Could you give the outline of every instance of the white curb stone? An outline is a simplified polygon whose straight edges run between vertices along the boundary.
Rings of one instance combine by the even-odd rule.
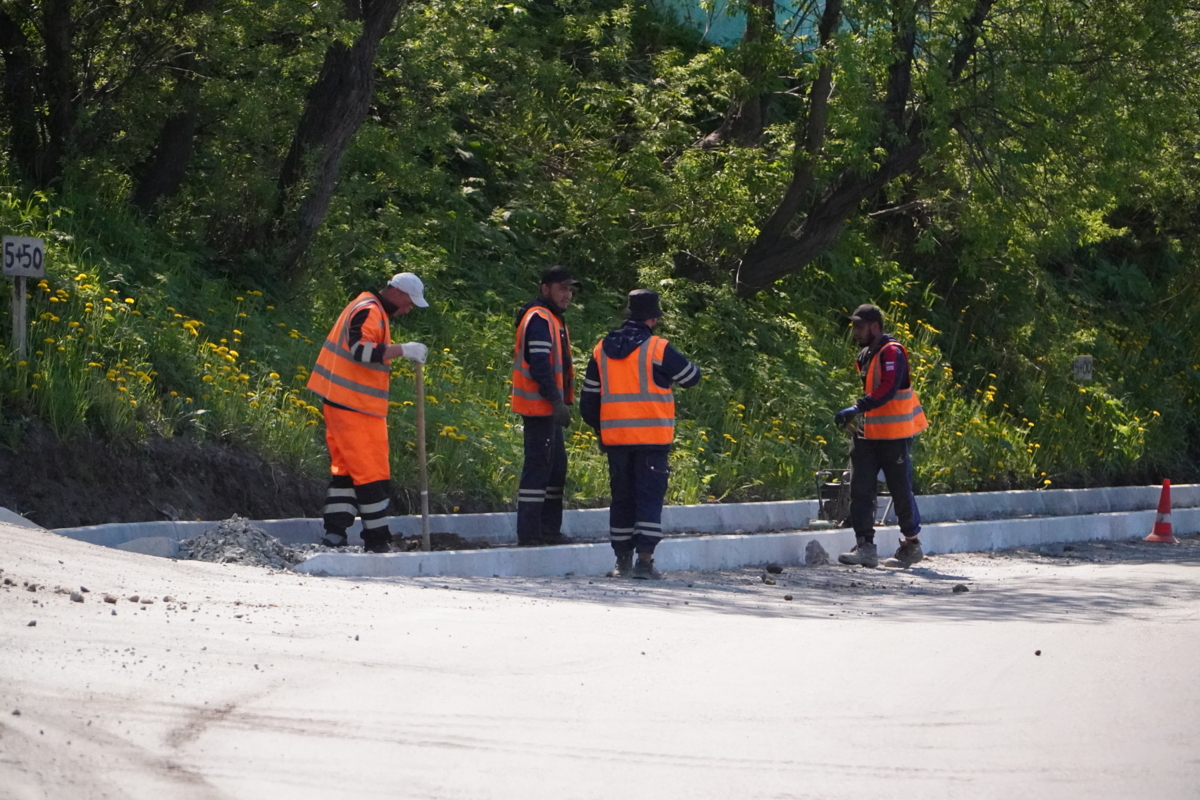
[[[927,552],[967,552],[1072,541],[1141,537],[1150,531],[1161,487],[1146,486],[1071,490],[1024,491],[918,496],[923,526],[922,539]],[[850,529],[803,531],[817,515],[816,500],[757,503],[668,506],[663,510],[663,528],[669,538],[656,553],[656,564],[663,570],[725,569],[774,561],[786,565],[803,564],[803,547],[814,538],[831,554],[849,549],[855,541]],[[600,575],[611,569],[613,558],[607,539],[607,508],[565,511],[563,532],[581,544],[548,548],[514,548],[426,553],[358,554],[320,553],[297,567],[299,571],[343,576],[498,575],[548,576],[565,574]],[[166,557],[178,556],[178,541],[199,535],[217,523],[205,521],[161,521],[102,525],[57,530],[61,535],[101,545]],[[515,513],[432,515],[430,530],[495,544],[515,543]],[[287,544],[312,543],[323,535],[321,519],[253,520],[253,524]],[[1196,532],[1200,525],[1191,519],[1200,512],[1200,485],[1172,486],[1175,531],[1182,534]],[[389,517],[392,532],[413,537],[421,532],[420,516]],[[895,528],[883,528],[876,535],[884,554],[900,534]],[[350,531],[350,544],[361,544],[358,522]],[[721,534],[716,536],[682,536],[678,534]]]
[[[543,548],[509,548],[489,550],[371,554],[320,553],[294,568],[305,574],[347,577],[419,577],[448,576],[471,577],[504,576],[543,577],[567,575],[600,576],[612,568],[614,558],[609,544],[582,544]],[[929,553],[976,552],[1063,542],[1130,539],[1145,536],[1154,522],[1153,510],[1072,516],[930,524],[921,531],[924,546]],[[853,530],[843,529],[831,531],[804,531],[770,534],[683,537],[664,540],[654,554],[656,566],[663,571],[731,569],[774,562],[784,566],[802,566],[806,544],[815,539],[831,554],[850,549],[854,543]],[[1175,511],[1175,533],[1183,534],[1200,532],[1200,507]],[[900,534],[897,528],[881,528],[875,533],[883,557]]]

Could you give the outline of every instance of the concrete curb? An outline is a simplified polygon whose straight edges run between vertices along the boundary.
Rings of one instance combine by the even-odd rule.
[[[917,497],[923,523],[1018,518],[1032,516],[1062,516],[1156,509],[1160,490],[1157,486],[1067,490],[1050,490],[931,495]],[[666,534],[696,533],[727,534],[795,530],[805,528],[818,516],[816,500],[670,506],[663,508],[663,529]],[[117,523],[55,530],[61,535],[113,548],[140,538],[163,537],[178,541],[196,536],[218,523],[211,521],[158,521],[137,523]],[[456,534],[466,539],[482,540],[494,545],[516,544],[515,512],[430,516],[430,531]],[[607,508],[571,510],[564,513],[563,533],[580,541],[607,541],[608,513]],[[258,527],[289,545],[316,542],[324,532],[319,518],[252,521]],[[1200,507],[1200,484],[1172,487],[1173,508]],[[407,536],[419,535],[422,527],[420,516],[396,516],[387,518],[392,531]],[[361,545],[359,522],[349,530],[351,544]],[[887,498],[881,498],[878,511],[886,509]],[[892,513],[887,521],[896,522]],[[27,525],[34,524],[19,517]]]
[[[965,552],[1101,538],[1131,538],[1149,533],[1160,492],[1158,486],[1070,490],[1024,491],[922,496],[917,499],[923,520],[923,541],[931,552]],[[769,562],[794,565],[803,562],[803,544],[814,538],[832,554],[853,546],[853,533],[847,529],[802,531],[817,515],[816,500],[665,507],[663,515],[664,533],[671,537],[660,549],[655,560],[665,570],[722,569]],[[600,575],[611,567],[612,553],[607,541],[608,509],[584,509],[565,512],[563,532],[576,539],[601,541],[556,547],[373,555],[320,553],[297,567],[300,572],[345,576],[492,575],[548,576],[565,574]],[[201,521],[160,521],[143,523],[122,523],[56,530],[61,535],[92,543],[156,556],[177,557],[179,541],[199,535],[217,523]],[[515,513],[432,516],[430,529],[497,544],[515,543]],[[289,545],[315,542],[322,534],[321,519],[253,520],[255,525]],[[1176,530],[1185,534],[1198,531],[1200,522],[1185,522],[1200,514],[1200,484],[1171,487]],[[422,530],[419,516],[389,517],[392,531],[413,536]],[[886,552],[898,530],[883,528],[877,536]],[[351,544],[360,544],[358,522],[351,531]]]
[[[299,572],[320,576],[357,577],[424,577],[447,576],[473,577],[504,576],[544,577],[570,574],[596,576],[605,574],[614,564],[610,545],[597,543],[554,547],[420,553],[361,554],[319,553],[294,568]],[[1138,511],[1069,516],[929,524],[921,533],[929,553],[975,552],[1065,542],[1132,539],[1146,536],[1154,522],[1155,511]],[[854,533],[849,529],[826,531],[804,531],[769,534],[682,537],[665,540],[655,554],[656,565],[663,571],[730,569],[773,562],[785,566],[802,566],[807,543],[816,540],[832,555],[854,546]],[[1173,511],[1173,528],[1180,534],[1200,532],[1200,507]],[[882,528],[876,534],[883,556],[899,536],[898,528]]]
[[[6,523],[14,526],[34,529],[39,530],[46,530],[40,526],[25,517],[4,507],[0,507],[0,522]]]

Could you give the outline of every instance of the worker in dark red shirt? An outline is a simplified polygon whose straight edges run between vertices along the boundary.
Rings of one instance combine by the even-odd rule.
[[[896,340],[883,331],[883,315],[878,307],[863,303],[851,316],[854,339],[862,348],[855,360],[866,392],[853,405],[836,413],[835,422],[840,426],[851,424],[856,416],[862,415],[861,425],[856,426],[851,449],[851,520],[856,536],[856,545],[850,552],[838,555],[842,564],[872,567],[878,566],[878,554],[874,540],[878,474],[882,469],[903,537],[889,566],[908,567],[924,558],[919,537],[920,518],[912,487],[911,447],[913,437],[927,427],[926,418],[911,385],[907,350]]]

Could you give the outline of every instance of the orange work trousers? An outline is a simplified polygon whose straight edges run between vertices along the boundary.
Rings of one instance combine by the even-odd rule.
[[[344,475],[350,477],[356,486],[390,479],[390,469],[387,422],[385,418],[332,406],[327,403],[322,407],[326,428],[326,439],[331,461],[331,473],[335,476]]]

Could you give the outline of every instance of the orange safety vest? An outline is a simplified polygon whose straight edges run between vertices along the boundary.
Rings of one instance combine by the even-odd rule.
[[[524,357],[528,324],[537,315],[547,321],[551,339],[550,362],[554,370],[555,382],[563,397],[565,403],[572,404],[574,399],[574,376],[573,365],[568,357],[565,364],[562,357],[563,338],[569,353],[569,331],[564,322],[544,306],[535,305],[526,312],[518,326],[513,359],[511,404],[514,412],[526,416],[550,416],[553,411],[551,401],[541,396],[538,384],[529,371],[530,366]]]
[[[593,356],[598,366],[601,386],[600,437],[603,445],[664,445],[672,443],[674,436],[675,405],[672,388],[663,389],[653,379],[653,366],[661,365],[668,341],[663,337],[651,336],[632,353],[621,359],[611,359],[603,351],[603,340],[595,346]]]
[[[387,315],[380,301],[371,292],[363,292],[344,309],[327,336],[306,387],[328,401],[371,415],[385,417],[388,409],[390,367],[388,363],[361,362],[353,359],[349,348],[350,322],[354,315],[364,308],[371,310],[361,329],[364,341],[386,346],[390,343],[390,327]]]
[[[893,399],[882,406],[864,414],[863,431],[864,438],[886,440],[908,438],[916,435],[929,426],[922,408],[911,386],[911,366],[909,372],[909,387],[905,389],[897,389]],[[865,384],[872,392],[877,389],[882,378],[878,366],[880,348],[870,359],[866,369]],[[908,352],[901,344],[894,342],[888,342],[901,348],[908,364]]]

